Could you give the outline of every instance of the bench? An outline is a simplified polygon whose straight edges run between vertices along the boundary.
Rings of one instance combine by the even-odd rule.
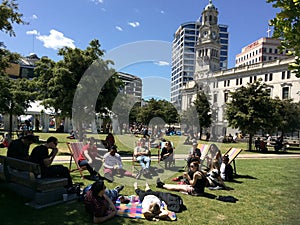
[[[67,178],[41,178],[41,169],[39,164],[34,163],[9,157],[0,156],[0,180],[2,180],[1,184],[11,190],[25,198],[30,201],[26,204],[36,208],[41,208],[52,205],[62,202],[62,194],[66,194],[66,189],[64,188],[67,184]]]

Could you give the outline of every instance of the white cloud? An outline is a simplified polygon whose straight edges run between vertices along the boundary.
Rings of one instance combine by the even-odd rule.
[[[140,23],[136,21],[137,22],[128,22],[128,26],[129,25],[135,28],[136,27],[140,26]]]
[[[156,65],[161,66],[169,66],[170,64],[170,63],[163,61],[162,61],[155,62]]]
[[[38,19],[37,14],[36,16],[35,14],[31,16],[31,19],[34,20]]]
[[[103,4],[104,1],[102,0],[91,0],[91,2],[94,2],[96,4]]]
[[[122,27],[118,26],[115,27],[115,28],[120,31],[123,31]]]
[[[75,41],[71,39],[64,36],[64,34],[60,32],[53,29],[51,30],[50,31],[50,35],[40,35],[36,37],[39,40],[43,42],[44,47],[49,48],[55,49],[56,50],[63,47],[68,47],[75,48],[74,42]]]
[[[39,32],[36,30],[32,30],[30,31],[26,31],[26,34],[29,35],[39,35]]]
[[[163,14],[166,12],[163,10],[161,10],[160,13]]]

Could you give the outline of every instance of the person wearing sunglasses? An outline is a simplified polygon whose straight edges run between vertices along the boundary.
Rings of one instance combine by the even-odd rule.
[[[52,163],[54,159],[58,152],[57,143],[58,145],[58,139],[52,136],[47,139],[47,140],[45,144],[37,146],[33,149],[29,157],[29,161],[39,164],[41,168],[41,174],[42,178],[48,178],[55,177],[66,178],[68,179],[68,183],[66,187],[68,192],[70,193],[75,192],[73,185],[72,179],[68,168],[62,165],[52,165]],[[49,149],[51,149],[51,151],[49,154]]]
[[[160,181],[160,179],[157,180],[157,187],[169,190],[184,192],[194,196],[200,196],[204,194],[204,190],[206,185],[206,177],[204,173],[200,171],[199,170],[199,163],[197,161],[191,162],[189,167],[189,171],[183,173],[183,178],[185,178],[187,182],[187,184],[166,184]]]

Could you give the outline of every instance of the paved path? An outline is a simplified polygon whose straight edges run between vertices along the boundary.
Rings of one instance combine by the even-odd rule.
[[[287,154],[289,153],[283,154],[272,154],[270,153],[266,154],[258,153],[254,153],[250,154],[246,153],[244,154],[240,154],[236,157],[239,159],[264,159],[283,158],[300,158],[300,154]],[[70,156],[56,156],[54,162],[57,163],[66,163],[70,161]],[[186,159],[187,155],[181,154],[175,154],[175,159],[179,160],[183,160]],[[122,160],[125,161],[131,161],[132,158],[130,157],[122,157]],[[157,160],[157,156],[153,156],[154,162],[156,158]]]

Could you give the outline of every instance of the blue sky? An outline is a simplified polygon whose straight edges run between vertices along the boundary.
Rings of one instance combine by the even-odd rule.
[[[24,19],[30,25],[13,25],[17,37],[9,37],[6,33],[0,32],[0,39],[10,51],[17,52],[25,57],[34,51],[39,57],[46,56],[56,61],[60,59],[57,55],[57,49],[65,45],[85,49],[91,40],[97,39],[101,42],[101,47],[109,57],[111,51],[121,50],[125,46],[135,47],[135,43],[144,43],[145,50],[135,54],[142,54],[142,60],[129,61],[117,70],[142,77],[144,82],[143,93],[143,98],[155,97],[169,100],[170,96],[171,52],[164,52],[171,44],[174,33],[181,23],[197,20],[201,15],[203,8],[208,4],[209,0],[41,0],[19,0],[19,11],[24,15]],[[234,67],[234,56],[239,53],[243,47],[262,37],[267,36],[268,20],[274,18],[279,9],[274,9],[271,4],[267,3],[263,0],[213,0],[213,4],[219,9],[219,23],[229,25],[229,68]],[[158,42],[163,47],[157,53],[157,57],[143,58],[145,54],[153,49],[147,44],[149,40]],[[126,58],[133,52],[129,49],[121,56]],[[118,61],[120,56],[112,59]]]

